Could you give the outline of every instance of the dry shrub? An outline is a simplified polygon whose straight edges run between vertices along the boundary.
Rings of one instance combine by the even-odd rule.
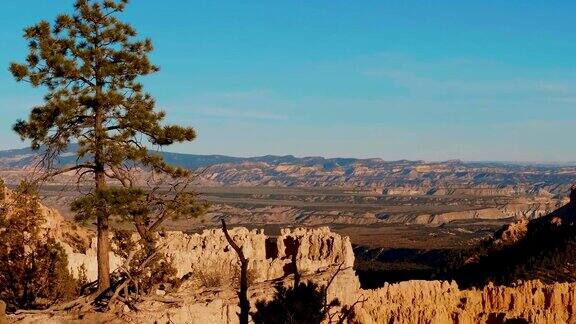
[[[256,303],[256,310],[252,316],[254,323],[259,324],[309,323],[322,323],[326,318],[327,314],[325,310],[324,300],[325,294],[324,288],[312,282],[300,283],[294,287],[285,287],[282,283],[278,283],[275,287],[276,291],[273,299],[269,301],[265,301],[261,300]],[[337,300],[332,303],[335,307],[339,304]]]
[[[155,244],[147,244],[142,240],[134,239],[132,231],[120,230],[115,232],[113,239],[113,251],[118,255],[126,259],[134,252],[134,255],[129,265],[130,275],[138,287],[131,287],[132,290],[136,290],[141,294],[150,294],[158,289],[167,290],[175,289],[179,287],[181,283],[180,279],[176,277],[177,271],[172,263],[163,252],[154,254],[155,250]],[[140,265],[153,254],[152,259],[146,266],[142,267]]]
[[[238,290],[240,277],[240,266],[235,263],[214,262],[212,265],[204,267],[197,267],[192,270],[192,278],[196,280],[201,287],[214,288],[232,287]],[[248,271],[248,278],[249,284],[252,284],[256,278],[255,272],[251,267]]]
[[[223,287],[228,280],[227,278],[224,278],[228,275],[224,273],[223,274],[222,269],[218,269],[214,267],[208,267],[204,268],[197,268],[192,271],[193,278],[199,281],[200,286],[210,288]]]
[[[78,295],[78,283],[69,272],[67,256],[62,246],[46,233],[41,227],[45,220],[40,208],[39,198],[23,183],[10,201],[4,200],[0,202],[0,275],[0,298],[6,302],[8,311],[12,312],[18,309],[41,309],[49,307],[59,302],[70,300]]]
[[[240,274],[241,270],[239,265],[234,265],[232,268],[232,285],[235,289],[239,289],[240,285]],[[248,268],[247,272],[248,286],[251,286],[256,280],[256,274],[254,269],[252,268]]]

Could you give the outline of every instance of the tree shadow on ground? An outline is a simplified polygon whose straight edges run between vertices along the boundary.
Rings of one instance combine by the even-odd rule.
[[[320,323],[325,317],[323,288],[313,283],[309,282],[307,283],[301,283],[296,287],[285,287],[280,283],[275,286],[275,296],[270,302],[260,301],[256,303],[256,312],[252,314],[252,318],[256,324],[262,323],[271,324],[304,323]],[[334,300],[331,304],[335,306],[339,305],[338,300]]]

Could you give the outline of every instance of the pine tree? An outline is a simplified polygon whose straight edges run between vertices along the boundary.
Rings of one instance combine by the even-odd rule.
[[[29,82],[33,87],[45,87],[47,91],[42,104],[33,108],[28,119],[18,121],[13,127],[23,140],[30,140],[33,149],[42,151],[48,177],[75,170],[80,176],[93,175],[93,196],[104,200],[108,180],[114,179],[127,186],[129,180],[123,171],[127,162],[140,164],[154,171],[178,177],[187,175],[187,170],[167,165],[159,155],[151,153],[147,148],[150,144],[162,147],[179,142],[192,141],[196,135],[193,128],[174,125],[164,125],[165,112],[157,111],[154,98],[143,90],[140,77],[156,72],[160,69],[149,61],[148,55],[152,50],[152,43],[150,39],[138,40],[134,28],[118,19],[117,15],[123,11],[129,0],[76,0],[74,7],[74,15],[60,14],[52,25],[45,20],[25,29],[24,37],[29,41],[29,51],[25,64],[11,63],[10,70],[16,80]],[[99,292],[109,288],[110,213],[105,204],[96,202],[98,275]],[[72,166],[60,167],[55,162],[59,154],[67,150],[70,143],[78,143],[78,163]]]

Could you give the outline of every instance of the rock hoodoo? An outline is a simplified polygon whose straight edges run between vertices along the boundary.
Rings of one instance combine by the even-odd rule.
[[[330,231],[329,227],[323,227],[312,229],[283,229],[278,237],[273,238],[265,235],[263,231],[257,230],[250,231],[245,228],[239,227],[230,230],[230,235],[242,248],[245,255],[250,261],[249,269],[257,282],[261,282],[281,278],[290,274],[289,266],[292,261],[289,249],[285,245],[290,240],[295,240],[299,242],[299,248],[296,255],[297,267],[302,274],[311,273],[336,265],[342,264],[342,268],[351,268],[354,263],[354,256],[350,240]],[[235,253],[229,246],[222,231],[218,229],[205,230],[200,234],[188,234],[174,231],[161,233],[158,245],[162,246],[167,256],[173,263],[180,277],[199,269],[212,269],[224,271],[229,271],[237,266],[237,257]],[[96,276],[96,245],[94,240],[90,247],[85,253],[73,252],[69,246],[65,244],[71,270],[74,274],[76,269],[83,266],[87,269],[88,280],[94,280]],[[122,264],[122,260],[115,255],[111,255],[111,264],[118,266]]]
[[[454,282],[450,283],[437,281],[409,281],[391,285],[387,284],[381,289],[362,291],[367,300],[357,311],[358,319],[361,323],[496,323],[556,323],[575,323],[576,315],[573,310],[576,305],[576,284],[561,283],[549,285],[545,285],[538,281],[528,281],[514,287],[505,287],[489,285],[482,289],[460,290]]]

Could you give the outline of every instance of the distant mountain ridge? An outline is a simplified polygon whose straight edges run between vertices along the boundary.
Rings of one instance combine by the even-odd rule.
[[[404,159],[396,160],[385,160],[381,158],[346,158],[340,157],[328,158],[320,156],[311,156],[297,157],[293,155],[269,155],[246,157],[239,157],[226,155],[212,154],[204,155],[172,152],[152,151],[161,155],[169,162],[174,164],[192,169],[226,163],[259,162],[263,162],[271,164],[283,164],[287,163],[292,164],[312,165],[323,164],[328,168],[331,166],[346,166],[357,162],[370,163],[400,164],[404,163],[451,164],[461,164],[479,167],[503,167],[508,166],[542,168],[569,167],[576,166],[576,161],[572,162],[521,162],[499,161],[464,161],[457,159],[442,161],[408,160]],[[38,156],[41,151],[35,151],[28,147],[24,148],[5,150],[0,150],[0,167],[5,168],[9,166],[18,167],[24,167],[29,166],[25,163],[32,161],[32,158]],[[75,161],[74,154],[78,146],[72,143],[67,152],[60,156],[60,162],[64,164]],[[12,165],[7,161],[14,159]]]
[[[262,162],[272,164],[290,163],[308,165],[325,164],[326,167],[335,166],[343,166],[362,161],[379,161],[384,162],[384,160],[379,158],[326,158],[318,156],[314,157],[296,157],[292,155],[286,155],[282,156],[274,155],[269,155],[249,157],[238,157],[223,155],[202,155],[183,153],[152,151],[163,156],[166,160],[169,163],[188,168],[193,169],[227,163],[258,162]],[[4,169],[11,168],[28,168],[41,151],[35,151],[30,148],[20,148],[22,149],[0,150],[0,168]],[[62,164],[72,163],[76,160],[73,152],[77,149],[77,145],[71,145],[68,151],[60,156],[59,161]],[[408,160],[399,160],[403,162]]]
[[[402,195],[467,195],[480,196],[539,195],[553,196],[566,192],[571,184],[576,182],[576,166],[556,165],[532,165],[492,162],[463,162],[459,160],[440,162],[412,161],[405,160],[388,161],[378,158],[366,159],[350,158],[298,157],[290,155],[283,156],[235,157],[220,155],[200,155],[165,152],[156,152],[163,156],[168,163],[192,169],[203,169],[198,184],[209,186],[266,186],[289,187],[325,187],[348,188],[381,194]],[[0,151],[0,170],[24,170],[34,166],[39,157],[37,152],[26,149]],[[75,148],[73,144],[69,151],[60,156],[58,163],[65,165],[76,163]]]

